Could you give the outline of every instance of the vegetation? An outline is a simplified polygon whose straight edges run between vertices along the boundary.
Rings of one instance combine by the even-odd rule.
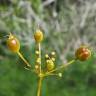
[[[37,28],[39,23],[39,26],[42,31],[43,29],[44,35],[45,40],[44,38],[42,49],[42,55],[44,56],[45,53],[50,53],[50,51],[56,51],[56,62],[57,66],[62,66],[58,64],[64,64],[74,58],[73,56],[75,56],[74,51],[81,45],[87,45],[90,50],[92,51],[91,56],[91,58],[86,61],[82,62],[83,61],[77,61],[68,67],[64,69],[63,73],[62,78],[56,77],[54,76],[50,78],[49,77],[45,78],[45,80],[42,85],[42,96],[95,96],[96,94],[95,89],[96,91],[96,66],[95,61],[96,57],[95,48],[95,37],[96,39],[95,25],[96,1],[92,0],[88,1],[88,0],[83,1],[77,0],[0,0],[0,66],[0,96],[36,96],[37,92],[37,80],[38,78],[29,70],[24,69],[26,63],[23,62],[16,54],[9,51],[6,45],[6,36],[8,36],[11,31],[15,36],[19,38],[20,44],[20,50],[21,54],[23,54],[27,61],[33,66],[36,58],[35,53],[34,38],[33,40],[34,33]],[[48,64],[48,69],[50,72],[50,66]],[[88,50],[89,54],[90,56],[90,52]],[[19,55],[23,59],[21,55],[19,54]],[[78,56],[78,58],[82,58],[80,57]],[[53,67],[51,67],[53,69],[54,65]]]

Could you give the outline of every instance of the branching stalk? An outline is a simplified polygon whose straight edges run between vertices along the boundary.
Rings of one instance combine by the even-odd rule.
[[[64,64],[59,67],[52,70],[53,71],[46,72],[45,76],[47,76],[51,74],[53,72],[57,71],[70,65],[76,61],[76,59],[74,59],[68,62],[69,63]]]

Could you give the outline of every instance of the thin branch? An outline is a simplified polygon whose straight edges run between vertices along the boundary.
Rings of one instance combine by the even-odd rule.
[[[32,67],[31,66],[28,62],[20,52],[17,53],[19,56],[25,63],[28,67]]]

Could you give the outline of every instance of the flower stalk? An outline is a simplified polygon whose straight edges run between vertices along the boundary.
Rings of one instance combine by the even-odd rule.
[[[65,68],[70,65],[76,61],[76,59],[74,59],[65,64],[63,64],[59,67],[56,68],[51,71],[45,73],[45,76],[47,76],[54,72],[58,71],[64,68]]]
[[[28,62],[20,52],[17,52],[17,53],[19,56],[25,63],[27,67],[31,67],[31,66]]]
[[[38,52],[36,60],[36,64],[39,68],[37,69],[38,72],[38,69],[39,69],[38,75],[39,79],[38,84],[37,96],[41,96],[41,89],[43,77],[42,78],[42,73],[41,60],[41,44],[39,43],[37,43],[37,49],[38,47],[37,54]]]

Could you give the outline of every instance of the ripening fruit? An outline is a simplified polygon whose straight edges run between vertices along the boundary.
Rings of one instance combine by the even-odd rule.
[[[76,58],[81,61],[85,61],[85,60],[89,59],[90,55],[91,57],[91,52],[87,47],[83,46],[79,48],[78,48],[75,53]]]
[[[35,72],[38,73],[40,72],[40,66],[41,65],[37,64],[35,66]]]
[[[20,44],[18,39],[14,36],[11,34],[10,33],[8,40],[7,41],[7,45],[10,50],[15,53],[15,52],[19,52],[20,48]]]
[[[47,60],[47,70],[49,71],[53,70],[55,66],[52,60]]]
[[[37,30],[34,35],[35,40],[38,44],[39,43],[43,40],[43,35],[42,31],[38,30]]]

